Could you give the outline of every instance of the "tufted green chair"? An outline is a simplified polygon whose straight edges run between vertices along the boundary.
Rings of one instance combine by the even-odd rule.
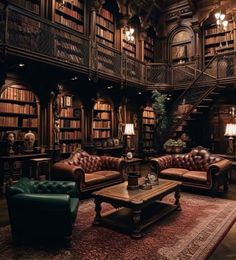
[[[76,186],[75,182],[57,181],[32,181],[27,178],[22,178],[14,185],[7,188],[6,193],[9,215],[13,240],[16,242],[26,242],[30,241],[52,240],[52,241],[63,238],[68,238],[72,233],[72,227],[77,215],[78,207],[79,203]]]

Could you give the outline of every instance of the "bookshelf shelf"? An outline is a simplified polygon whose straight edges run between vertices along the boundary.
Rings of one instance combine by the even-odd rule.
[[[11,0],[11,4],[12,3],[25,9],[31,12],[35,13],[39,15],[40,13],[41,0]]]
[[[228,24],[228,26],[227,30],[220,30],[217,26],[216,24],[205,25],[204,30],[204,45],[205,63],[208,63],[211,58],[217,53],[226,53],[234,50],[234,39],[233,28],[234,24],[232,20],[230,20]]]
[[[110,104],[105,100],[103,99],[98,99],[94,106],[93,113],[93,120],[92,124],[93,134],[93,139],[107,139],[111,137],[112,135],[112,116],[113,116],[112,112],[112,108]]]
[[[38,118],[39,104],[36,97],[32,91],[24,86],[15,84],[8,87],[3,90],[0,95],[0,136],[1,144],[3,144],[5,140],[4,140],[7,133],[9,131],[13,132],[15,136],[15,140],[19,140],[23,141],[25,135],[30,129],[34,133],[37,141],[36,141],[35,145],[38,145],[39,122]]]
[[[54,11],[54,22],[58,23],[77,31],[81,33],[84,33],[84,1],[80,0],[73,0],[64,1],[64,2],[63,6],[59,0],[55,0]]]
[[[59,122],[60,130],[59,134],[60,152],[63,154],[68,154],[72,152],[77,148],[81,148],[82,144],[83,134],[83,130],[82,126],[83,118],[82,104],[79,99],[75,96],[68,93],[62,93],[64,94],[59,97],[58,98],[58,102],[62,107],[59,116]]]
[[[153,110],[151,106],[148,106],[144,108],[142,115],[142,148],[144,151],[145,152],[150,152],[154,150],[154,142],[153,144],[154,134],[155,116],[154,110]]]

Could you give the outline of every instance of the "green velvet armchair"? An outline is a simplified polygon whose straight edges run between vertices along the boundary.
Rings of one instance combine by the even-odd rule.
[[[52,240],[52,241],[64,238],[68,238],[72,233],[73,224],[76,218],[78,209],[79,201],[75,182],[57,181],[32,181],[27,178],[22,178],[14,185],[7,188],[6,193],[11,228],[13,241],[19,243],[38,241]]]

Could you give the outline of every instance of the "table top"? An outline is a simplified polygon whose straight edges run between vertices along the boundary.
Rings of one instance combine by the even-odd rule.
[[[175,181],[171,181],[167,180],[159,179],[159,183],[158,185],[154,185],[153,184],[152,189],[148,190],[137,189],[133,190],[128,190],[127,187],[128,183],[127,181],[110,187],[104,188],[98,191],[94,192],[93,191],[93,196],[98,197],[112,199],[118,201],[120,201],[127,202],[135,204],[141,204],[153,198],[163,197],[163,195],[168,194],[173,191],[176,190],[179,185],[181,185],[181,182]],[[144,182],[144,178],[140,178],[139,181],[140,184]]]
[[[135,158],[129,159],[125,158],[125,162],[129,164],[142,162],[144,160],[140,158]]]
[[[0,160],[4,160],[9,159],[7,160],[11,159],[9,160],[13,159],[17,159],[32,158],[44,156],[46,156],[49,154],[45,153],[30,153],[28,154],[18,154],[6,155],[0,156]]]

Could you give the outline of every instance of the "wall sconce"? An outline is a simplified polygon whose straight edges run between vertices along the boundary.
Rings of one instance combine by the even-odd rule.
[[[131,148],[131,136],[135,135],[134,128],[134,124],[132,123],[128,123],[124,125],[126,126],[125,127],[123,135],[126,136],[126,146],[127,144],[126,149],[127,157],[128,159],[132,159],[133,155],[132,157]]]
[[[135,39],[134,34],[135,31],[134,28],[130,27],[125,27],[124,30],[125,36],[125,40],[132,43],[135,43]]]
[[[227,123],[226,126],[226,128],[224,136],[230,137],[229,138],[229,142],[227,150],[227,154],[235,156],[236,149],[235,148],[235,140],[234,140],[236,136],[236,124],[234,123]]]

